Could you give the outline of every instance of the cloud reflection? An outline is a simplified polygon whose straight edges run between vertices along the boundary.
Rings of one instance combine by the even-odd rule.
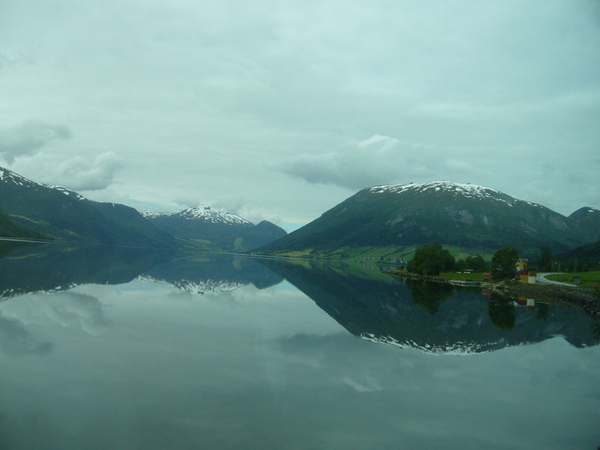
[[[45,355],[51,352],[53,348],[53,344],[49,342],[42,342],[37,340],[33,337],[22,323],[17,320],[4,317],[0,312],[0,350],[4,353],[10,356],[39,355]]]
[[[71,326],[77,326],[90,335],[97,336],[101,334],[110,326],[110,322],[104,317],[100,301],[94,296],[71,292],[62,292],[54,295],[41,294],[32,294],[8,300],[0,304],[0,312],[10,319],[17,320],[26,325],[53,325],[57,324],[64,327]]]

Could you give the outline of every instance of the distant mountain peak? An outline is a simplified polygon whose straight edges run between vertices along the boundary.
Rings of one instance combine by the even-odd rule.
[[[164,213],[156,212],[143,212],[144,217],[153,219],[161,217],[176,217],[188,220],[200,220],[205,222],[221,224],[246,225],[252,225],[252,223],[245,219],[237,215],[213,208],[210,206],[201,204],[194,207],[177,211]]]
[[[188,219],[200,219],[213,222],[244,224],[252,224],[249,221],[237,215],[220,210],[214,209],[210,206],[204,205],[199,205],[192,208],[187,209],[180,212],[181,217]]]
[[[597,209],[592,207],[585,206],[585,207],[580,208],[576,211],[571,214],[570,217],[577,218],[575,217],[591,214],[596,215],[600,214],[600,210]]]

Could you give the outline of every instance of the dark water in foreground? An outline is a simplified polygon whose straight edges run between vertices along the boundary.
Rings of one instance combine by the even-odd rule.
[[[475,291],[458,291],[443,285],[406,284],[375,269],[355,266],[296,264],[223,255],[167,255],[129,249],[72,248],[49,245],[0,249],[0,449],[171,449],[188,448],[299,449],[411,449],[484,448],[595,449],[600,443],[600,326],[584,314],[558,306],[490,297]]]

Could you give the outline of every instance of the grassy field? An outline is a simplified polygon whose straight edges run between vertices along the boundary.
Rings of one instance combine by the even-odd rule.
[[[277,254],[278,256],[295,257],[305,257],[319,259],[328,259],[339,260],[384,262],[400,264],[400,261],[407,261],[413,258],[414,253],[418,246],[404,246],[388,245],[390,246],[370,247],[359,247],[353,248],[345,247],[333,250],[329,250],[315,251],[310,248],[297,251],[282,252]],[[479,254],[487,260],[491,259],[492,254],[486,253],[486,249],[477,249],[481,251],[472,251],[468,253],[459,247],[455,246],[444,246],[458,259],[462,259]]]
[[[483,273],[473,273],[451,272],[445,272],[440,274],[440,277],[459,280],[472,281],[483,281]]]
[[[583,272],[565,273],[552,275],[545,277],[550,280],[568,283],[575,285],[573,281],[573,277],[580,277],[582,281],[580,287],[595,289],[595,288],[600,289],[600,271],[591,271],[587,272]]]

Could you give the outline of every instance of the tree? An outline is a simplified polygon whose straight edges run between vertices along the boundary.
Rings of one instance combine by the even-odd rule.
[[[435,243],[433,244],[427,244],[421,247],[416,250],[413,258],[409,263],[407,267],[408,271],[425,275],[438,275],[443,271],[453,270],[455,263],[455,259],[446,248],[445,250],[440,243]]]
[[[491,265],[491,273],[495,279],[509,279],[514,277],[516,272],[515,265],[519,257],[518,250],[512,247],[503,247],[495,252],[492,258]]]
[[[474,271],[479,272],[483,272],[487,269],[487,265],[485,261],[482,256],[478,255],[474,257],[470,256],[466,258],[466,262],[467,268],[471,269]]]
[[[475,256],[469,256],[465,259],[456,261],[455,269],[458,271],[463,271],[468,269],[477,272],[485,272],[487,269],[487,265],[483,257],[479,255]]]
[[[539,270],[545,272],[552,271],[553,252],[551,247],[541,247],[540,251],[540,255],[538,263]]]
[[[455,270],[458,272],[462,272],[467,269],[470,269],[466,260],[462,259],[458,260],[456,260],[455,265]]]

